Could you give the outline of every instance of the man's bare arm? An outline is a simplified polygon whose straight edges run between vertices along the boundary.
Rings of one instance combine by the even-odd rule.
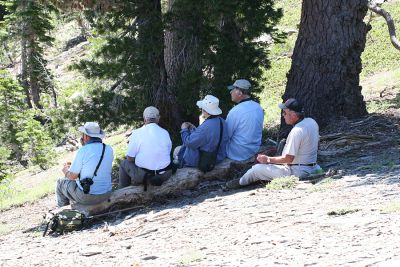
[[[295,157],[295,156],[286,154],[288,155],[273,157],[269,157],[265,155],[259,154],[257,157],[258,162],[266,164],[288,164],[292,163]]]
[[[71,163],[67,163],[65,164],[64,165],[64,166],[62,170],[66,178],[68,178],[70,180],[76,180],[78,178],[79,174],[75,173],[69,171],[69,166],[70,168]]]

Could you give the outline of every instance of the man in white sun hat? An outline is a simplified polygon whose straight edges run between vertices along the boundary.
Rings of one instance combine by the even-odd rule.
[[[203,100],[197,101],[197,105],[202,111],[202,116],[205,120],[200,126],[196,128],[190,123],[184,122],[181,127],[181,137],[183,145],[178,155],[179,165],[182,166],[198,167],[200,151],[211,152],[217,151],[216,163],[222,161],[226,156],[226,146],[228,139],[228,134],[226,124],[223,118],[220,117],[222,112],[219,106],[219,99],[211,95],[206,95]]]
[[[113,149],[108,145],[103,144],[102,140],[105,136],[104,132],[100,128],[97,122],[87,122],[77,130],[82,133],[81,141],[83,146],[78,150],[73,163],[65,163],[62,170],[65,176],[57,181],[56,191],[57,205],[60,207],[70,204],[71,201],[77,203],[87,205],[93,205],[105,201],[109,196],[112,189],[111,176],[113,157]]]
[[[227,146],[227,157],[233,160],[241,161],[249,159],[258,152],[261,144],[263,124],[264,114],[263,110],[259,104],[253,100],[250,95],[251,91],[251,85],[249,81],[243,79],[235,80],[234,85],[228,86],[232,101],[237,104],[230,110],[227,116],[226,123],[227,123],[229,140]]]
[[[127,149],[126,159],[121,162],[119,172],[119,188],[121,188],[132,185],[144,185],[145,190],[147,190],[147,179],[153,185],[152,181],[156,176],[160,184],[168,179],[172,174],[172,166],[170,156],[172,145],[169,133],[158,125],[160,118],[159,110],[155,107],[149,106],[143,112],[144,125],[140,128],[133,131],[129,139],[128,150]]]

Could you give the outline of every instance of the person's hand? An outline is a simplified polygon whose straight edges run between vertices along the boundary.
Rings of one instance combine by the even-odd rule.
[[[257,161],[264,164],[269,163],[270,163],[270,160],[268,156],[261,154],[260,153],[257,157]]]
[[[193,123],[187,122],[188,127],[189,129],[193,129],[196,128],[195,125],[191,124]]]
[[[71,162],[65,162],[62,171],[65,175],[67,172],[68,172],[71,165]]]
[[[188,122],[183,122],[181,126],[181,128],[182,130],[188,128],[189,128],[190,123]]]
[[[124,135],[125,135],[126,138],[129,138],[133,131],[134,130],[130,129],[126,131]]]

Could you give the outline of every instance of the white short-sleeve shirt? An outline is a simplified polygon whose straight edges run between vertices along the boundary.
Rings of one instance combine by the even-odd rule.
[[[282,155],[290,155],[294,156],[293,164],[309,164],[316,163],[317,159],[318,146],[319,140],[319,129],[318,125],[314,119],[310,118],[305,118],[294,126],[290,132],[287,139],[286,144],[283,150]]]
[[[172,148],[172,144],[169,133],[165,129],[161,128],[158,124],[154,123],[150,123],[145,125],[140,128],[133,131],[130,137],[128,147],[127,156],[135,158],[135,162],[136,166],[144,168],[151,170],[158,170],[162,169],[166,167],[170,164],[170,153]]]

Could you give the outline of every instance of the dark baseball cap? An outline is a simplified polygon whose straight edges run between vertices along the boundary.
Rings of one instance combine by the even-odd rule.
[[[303,113],[304,112],[303,107],[296,99],[292,98],[291,98],[287,100],[286,101],[286,102],[278,104],[278,107],[281,109],[288,109],[299,113]]]

